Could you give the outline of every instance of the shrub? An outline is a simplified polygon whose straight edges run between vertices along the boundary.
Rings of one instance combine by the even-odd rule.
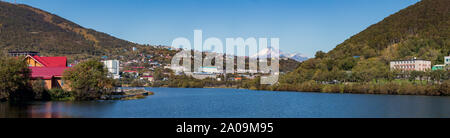
[[[33,94],[30,87],[29,86],[31,72],[27,65],[24,61],[16,59],[17,58],[4,57],[0,57],[0,99],[1,101],[10,100],[15,101],[28,100],[32,100],[33,98]]]
[[[33,80],[32,83],[32,88],[35,101],[36,100],[50,100],[51,98],[51,97],[48,91],[45,87],[45,82],[43,80],[39,79],[37,80]]]
[[[101,96],[108,93],[114,89],[114,81],[107,77],[107,70],[102,63],[96,60],[92,59],[87,61],[82,62],[71,68],[67,70],[63,73],[63,81],[69,82],[69,86],[73,89],[73,96],[78,100],[93,100],[100,99]]]
[[[341,93],[345,92],[343,90],[343,86],[339,85],[325,85],[321,90],[321,92],[332,93]]]
[[[51,89],[53,90],[49,90],[48,92],[50,96],[51,100],[74,100],[73,93],[68,91],[65,91],[61,89]]]
[[[446,80],[448,81],[444,81],[440,86],[438,90],[438,92],[442,95],[446,96],[450,96],[450,80]]]

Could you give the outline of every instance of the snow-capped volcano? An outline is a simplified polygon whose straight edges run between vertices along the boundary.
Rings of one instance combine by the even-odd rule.
[[[256,54],[250,57],[252,58],[256,58],[260,56],[275,57],[285,58],[289,58],[295,60],[299,62],[302,62],[308,59],[308,57],[303,54],[299,53],[285,53],[279,50],[272,48],[266,48],[262,50],[261,50]],[[278,51],[280,52],[277,52]]]
[[[277,50],[273,48],[267,48],[260,50],[258,53],[250,57],[252,58],[256,58],[264,56],[271,57],[278,57],[283,58],[284,54],[283,52],[279,51],[279,54],[277,51],[279,50]]]
[[[286,55],[286,57],[297,61],[300,62],[302,62],[308,59],[309,58],[305,55],[300,53],[294,53]]]

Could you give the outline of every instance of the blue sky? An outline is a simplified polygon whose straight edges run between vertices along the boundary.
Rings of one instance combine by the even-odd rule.
[[[185,37],[193,41],[193,29],[203,29],[203,37],[219,37],[224,43],[226,38],[247,37],[280,37],[280,51],[304,53],[312,58],[317,50],[329,51],[340,43],[371,25],[380,21],[384,18],[419,1],[420,0],[18,0],[18,3],[24,3],[53,13],[88,28],[107,33],[116,37],[141,44],[164,45],[171,45],[172,40],[178,37]]]

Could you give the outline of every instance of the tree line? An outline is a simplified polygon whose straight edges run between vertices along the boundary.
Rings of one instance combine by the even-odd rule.
[[[103,64],[94,59],[82,62],[75,66],[66,70],[63,74],[63,80],[70,88],[70,90],[56,89],[46,90],[44,81],[39,79],[31,79],[31,71],[25,61],[18,58],[4,56],[0,56],[0,101],[21,101],[44,100],[92,100],[99,99],[105,95],[111,94],[115,87],[115,83],[114,80],[107,77],[107,71]]]

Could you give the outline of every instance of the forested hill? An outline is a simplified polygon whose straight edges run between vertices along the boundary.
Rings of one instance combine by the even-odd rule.
[[[369,27],[361,32],[353,36],[329,52],[325,53],[320,51],[316,53],[315,57],[304,62],[293,72],[284,76],[280,79],[280,83],[289,84],[293,84],[305,82],[310,80],[321,81],[331,81],[335,80],[344,81],[354,81],[358,82],[365,81],[370,81],[377,78],[382,79],[386,78],[389,73],[389,64],[390,60],[409,59],[415,57],[432,61],[433,65],[444,63],[444,56],[450,55],[450,10],[450,0],[423,0],[402,10]]]
[[[90,29],[85,28],[61,17],[27,5],[19,4],[14,4],[0,1],[0,53],[5,53],[9,51],[35,51],[39,52],[44,56],[67,56],[70,61],[101,57],[106,56],[111,59],[118,59],[122,61],[128,61],[135,60],[144,61],[149,60],[148,57],[152,57],[151,60],[166,64],[170,63],[171,58],[177,51],[168,49],[163,47],[136,44],[128,41],[116,38],[107,34]],[[295,69],[299,63],[292,60],[282,60],[280,64],[283,64],[282,71],[291,71]],[[135,47],[139,50],[134,51],[131,47]]]
[[[380,22],[369,27],[365,30],[347,40],[328,53],[327,57],[339,59],[348,58],[352,56],[361,56],[365,58],[378,57],[382,58],[384,60],[402,59],[416,57],[431,60],[435,65],[436,63],[443,64],[443,57],[448,55],[450,51],[449,41],[450,33],[450,0],[423,0],[398,12],[386,18]]]
[[[0,2],[0,48],[2,52],[11,51],[39,51],[44,55],[55,56],[62,55],[69,56],[69,58],[85,58],[106,55],[112,55],[123,52],[122,50],[126,49],[130,50],[132,47],[140,45],[116,38],[107,34],[90,29],[85,28],[72,22],[58,16],[36,8],[20,4],[13,4],[5,2]]]

